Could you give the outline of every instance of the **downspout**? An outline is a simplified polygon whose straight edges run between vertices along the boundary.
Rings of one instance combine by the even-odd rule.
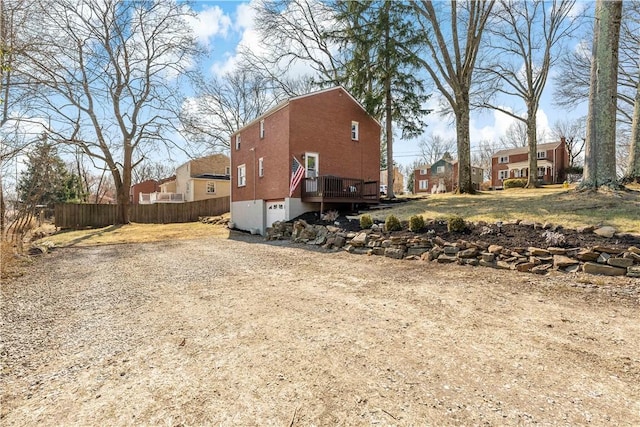
[[[557,163],[556,165],[557,157],[557,148],[558,147],[554,148],[554,160],[552,168],[552,182],[553,184],[557,183]]]

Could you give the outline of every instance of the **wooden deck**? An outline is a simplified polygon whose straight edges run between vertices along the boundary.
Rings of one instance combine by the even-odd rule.
[[[366,203],[375,204],[379,203],[379,181],[365,181],[361,179],[337,177],[335,176],[321,176],[316,178],[305,178],[302,183],[302,202],[309,202],[332,203]]]

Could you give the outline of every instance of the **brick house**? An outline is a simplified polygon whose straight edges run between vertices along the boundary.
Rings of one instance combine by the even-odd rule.
[[[561,183],[565,180],[566,176],[565,170],[569,167],[569,156],[564,136],[559,142],[546,143],[537,145],[537,161],[538,169],[537,174],[539,181],[543,184],[548,184]],[[517,178],[527,178],[529,175],[528,171],[529,165],[528,147],[520,147],[516,148],[497,151],[492,157],[491,184],[492,188],[502,188],[504,179]]]
[[[132,185],[130,189],[130,204],[139,204],[140,200],[140,194],[148,194],[160,191],[160,187],[159,182],[153,179],[149,179],[139,183]]]
[[[328,89],[288,99],[256,119],[231,136],[231,167],[233,175],[231,197],[231,222],[236,228],[262,234],[276,221],[292,219],[306,212],[345,208],[358,204],[379,203],[380,141],[380,126],[343,87],[334,87]]]
[[[158,184],[159,191],[139,194],[139,203],[143,204],[156,203],[178,203],[196,201],[214,198],[230,196],[230,158],[222,153],[191,160],[179,166],[174,177],[164,180]]]
[[[424,165],[414,171],[414,193],[437,193],[450,192],[454,191],[458,184],[458,161],[452,162],[441,159],[431,165]],[[479,190],[483,180],[483,169],[472,165],[471,169],[472,181],[472,185],[475,190]]]

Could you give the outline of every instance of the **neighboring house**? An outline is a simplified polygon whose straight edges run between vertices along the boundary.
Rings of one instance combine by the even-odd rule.
[[[232,189],[231,196],[231,221],[236,228],[262,234],[276,221],[290,220],[306,212],[342,208],[358,204],[379,203],[380,141],[380,126],[343,87],[336,87],[288,99],[244,127],[231,136]]]
[[[394,194],[402,194],[404,191],[404,177],[399,168],[396,165],[394,168],[394,175],[393,186]],[[387,169],[382,169],[380,172],[380,183],[381,187],[384,186],[388,187],[388,182]]]
[[[458,162],[451,162],[445,159],[441,159],[431,165],[424,165],[414,171],[414,193],[441,193],[454,191],[458,185]],[[479,190],[483,181],[483,168],[472,166],[471,171],[472,185],[475,190]]]
[[[159,192],[145,194],[141,193],[139,197],[139,203],[178,203],[196,201],[214,198],[230,196],[230,158],[222,153],[212,155],[188,161],[176,169],[175,177],[162,181],[159,185]]]
[[[160,186],[158,181],[151,179],[132,185],[130,189],[130,204],[136,204],[140,203],[141,193],[145,194],[149,194],[161,191],[160,190]]]
[[[562,183],[566,177],[565,171],[569,166],[569,156],[564,136],[559,142],[540,144],[537,145],[537,176],[540,182],[544,184]],[[517,178],[528,178],[529,174],[529,164],[528,147],[519,147],[517,148],[501,150],[495,153],[492,157],[491,184],[492,188],[502,188],[504,179]]]

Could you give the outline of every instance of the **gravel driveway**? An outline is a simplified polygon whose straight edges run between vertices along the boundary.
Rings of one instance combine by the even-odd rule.
[[[640,284],[632,279],[561,275],[543,277],[497,270],[314,251],[301,246],[268,244],[249,236],[234,235],[230,240],[212,238],[147,244],[60,249],[37,260],[25,276],[2,285],[1,354],[1,425],[278,425],[482,425],[547,424],[640,425]]]

